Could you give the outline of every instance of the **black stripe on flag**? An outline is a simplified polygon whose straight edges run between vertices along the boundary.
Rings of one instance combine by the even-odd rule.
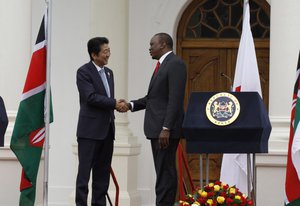
[[[299,51],[298,63],[297,68],[297,72],[296,72],[298,76],[297,77],[294,87],[294,93],[295,97],[293,98],[296,98],[298,93],[299,85],[300,74],[298,74],[298,73],[300,69],[300,53]]]
[[[45,22],[44,24],[45,20],[45,16],[44,16],[42,21],[41,24],[39,32],[37,37],[36,44],[36,45],[41,42],[45,41]]]
[[[298,63],[297,70],[299,70],[300,68],[300,50],[299,52]]]

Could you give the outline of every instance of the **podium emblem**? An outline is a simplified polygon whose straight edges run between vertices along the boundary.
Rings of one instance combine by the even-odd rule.
[[[232,123],[236,120],[239,115],[240,111],[240,105],[238,99],[233,95],[229,93],[225,92],[221,92],[216,94],[209,99],[206,105],[206,115],[209,120],[214,124],[218,126],[224,126],[228,125]]]

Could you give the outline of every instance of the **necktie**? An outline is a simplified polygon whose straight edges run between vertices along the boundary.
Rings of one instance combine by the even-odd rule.
[[[155,68],[154,72],[154,76],[156,74],[159,68],[160,64],[160,62],[158,61]]]
[[[109,86],[105,73],[104,69],[101,69],[99,72],[101,78],[103,83],[108,97],[110,97],[110,91]]]

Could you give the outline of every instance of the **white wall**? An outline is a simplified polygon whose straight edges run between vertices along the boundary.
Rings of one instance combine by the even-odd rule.
[[[290,116],[290,111],[293,88],[295,78],[295,74],[300,46],[300,25],[297,20],[300,19],[299,9],[300,7],[298,0],[287,0],[289,1],[272,0],[271,7],[271,17],[270,56],[270,114],[273,116]]]
[[[0,45],[1,43],[0,52],[0,93],[5,103],[7,110],[17,110],[21,94],[25,80],[31,55],[30,45],[31,35],[31,23],[30,12],[31,14],[30,0],[16,0],[10,1],[0,0]]]

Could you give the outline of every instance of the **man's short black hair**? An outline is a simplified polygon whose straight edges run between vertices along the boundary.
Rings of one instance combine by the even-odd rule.
[[[108,44],[109,42],[109,40],[105,37],[95,37],[91,39],[90,39],[87,44],[89,56],[90,56],[91,61],[93,60],[92,55],[92,53],[98,54],[101,50],[101,46],[104,44]]]
[[[158,36],[161,42],[165,42],[168,48],[173,49],[173,41],[170,35],[166,33],[158,33],[154,35],[157,36]]]

